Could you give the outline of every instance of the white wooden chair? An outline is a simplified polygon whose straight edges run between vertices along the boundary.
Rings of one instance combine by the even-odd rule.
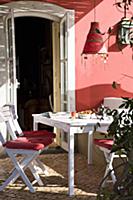
[[[54,138],[56,137],[56,134],[52,132],[45,130],[29,131],[22,131],[22,130],[18,122],[18,116],[16,114],[15,110],[15,106],[12,104],[7,104],[3,106],[2,110],[5,117],[7,117],[9,113],[10,113],[10,114],[12,121],[12,127],[13,133],[11,130],[11,135],[13,139],[17,137],[17,138],[22,137],[30,138],[34,138],[34,139],[39,137],[40,138],[44,139],[46,138],[49,142],[47,146],[45,146],[45,150],[46,149],[48,148],[50,144],[54,142]],[[37,158],[37,159],[33,161],[35,162],[36,160],[36,166],[35,163],[33,164],[35,165],[37,170],[38,170],[38,173],[43,173],[47,175],[48,174],[46,170],[45,164],[43,163]],[[15,136],[14,134],[15,132]]]
[[[114,141],[113,139],[107,139],[103,138],[105,139],[94,139],[94,144],[102,151],[103,151],[106,163],[106,167],[105,172],[103,177],[103,181],[101,186],[104,187],[106,183],[107,182],[111,180],[107,179],[109,176],[106,175],[110,174],[113,184],[116,182],[116,178],[114,169],[113,168],[113,164],[114,158],[119,158],[119,155],[115,153],[113,153],[111,152]],[[106,107],[110,108],[111,110],[114,109],[119,109],[119,106],[123,103],[123,99],[122,98],[112,97],[106,97],[105,99],[104,97],[103,105]],[[121,157],[126,157],[125,155],[121,155]]]
[[[105,173],[104,173],[102,185],[100,186],[104,187],[107,181],[108,183],[109,179],[109,176],[107,176],[110,172],[110,174],[113,184],[116,182],[116,178],[115,173],[113,167],[113,162],[114,158],[118,157],[119,156],[114,154],[116,153],[112,153],[111,150],[114,142],[113,139],[94,139],[94,144],[102,151],[103,151],[106,163]]]
[[[15,133],[14,123],[13,122],[10,111],[6,110],[7,111],[0,112],[0,115],[1,121],[5,122],[7,129],[7,130],[10,135],[11,136],[9,141],[5,141],[3,134],[0,133],[0,139],[7,153],[14,165],[14,168],[11,174],[0,187],[0,191],[4,190],[4,189],[8,184],[13,183],[14,183],[19,176],[20,176],[28,187],[31,192],[35,192],[35,191],[32,184],[25,173],[25,169],[28,167],[33,175],[35,179],[35,183],[37,181],[40,186],[44,185],[35,167],[36,166],[35,164],[38,156],[45,148],[46,147],[53,142],[52,138],[48,137],[43,138],[41,137],[17,137]],[[20,160],[17,159],[17,155],[21,155],[22,156]]]
[[[29,131],[22,131],[22,130],[18,122],[18,117],[15,111],[15,106],[12,104],[7,104],[3,106],[3,111],[5,114],[6,116],[6,112],[8,112],[9,111],[11,115],[13,121],[15,132],[17,137],[21,136],[22,138],[22,136],[27,137],[49,137],[53,139],[53,141],[56,136],[56,134],[52,132],[45,130]]]
[[[31,192],[35,192],[35,189],[34,189],[32,184],[29,179],[25,173],[25,169],[28,167],[33,175],[35,179],[36,183],[37,181],[40,186],[44,185],[39,175],[34,167],[33,161],[37,158],[40,153],[42,152],[49,141],[45,140],[33,139],[31,140],[24,137],[20,138],[15,138],[8,141],[5,141],[3,134],[0,131],[0,141],[2,142],[3,146],[4,147],[7,154],[10,158],[14,165],[14,169],[13,169],[11,174],[10,175],[0,187],[0,191],[4,190],[4,189],[8,184],[13,183],[17,180],[17,178],[21,176],[24,182]],[[9,134],[11,129],[12,123],[12,121],[9,117],[8,119],[6,118],[1,114],[0,115],[1,121],[6,122],[6,125],[9,132]],[[18,159],[17,158],[18,154],[22,156],[20,160]]]

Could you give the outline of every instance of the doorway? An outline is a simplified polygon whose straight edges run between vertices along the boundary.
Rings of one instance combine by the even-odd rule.
[[[43,80],[45,76],[43,72],[49,72],[45,69],[50,67],[40,67],[40,57],[42,57],[39,53],[45,51],[46,47],[39,44],[45,44],[45,41],[49,41],[50,52],[50,60],[51,72],[50,72],[52,79],[50,86],[52,86],[53,104],[54,112],[58,111],[69,110],[67,111],[75,110],[75,38],[75,11],[67,9],[55,4],[45,2],[33,1],[8,1],[4,5],[0,6],[1,16],[0,23],[1,21],[1,27],[0,31],[1,39],[0,51],[2,56],[1,62],[3,67],[2,71],[4,74],[4,83],[2,82],[2,86],[0,89],[0,94],[2,94],[0,104],[1,106],[6,103],[10,103],[14,104],[18,115],[21,126],[24,129],[31,129],[32,125],[31,120],[32,120],[31,113],[38,113],[47,111],[47,105],[50,106],[46,98],[41,98],[46,95],[41,92],[46,85]],[[56,136],[56,140],[62,147],[62,139],[58,133],[58,139]],[[37,26],[38,21],[46,27],[42,30],[39,25]],[[27,87],[27,81],[23,81],[27,78],[28,75],[28,85]],[[31,102],[26,104],[30,106],[24,106],[27,101]],[[36,43],[37,37],[40,42]],[[29,24],[25,22],[31,20]],[[47,66],[47,61],[44,65]],[[65,73],[65,79],[63,78]],[[29,87],[30,84],[33,87]],[[30,43],[31,37],[32,41]]]
[[[16,69],[17,77],[19,84],[17,91],[17,106],[18,110],[19,122],[24,130],[32,130],[32,114],[37,113],[46,112],[51,110],[51,103],[48,99],[53,99],[48,97],[53,97],[53,66],[52,43],[52,20],[47,19],[38,17],[26,17],[15,17],[15,34],[16,56]]]

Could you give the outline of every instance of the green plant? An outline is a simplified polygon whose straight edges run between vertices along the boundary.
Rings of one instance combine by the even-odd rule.
[[[127,158],[126,160],[122,160],[122,162],[117,168],[123,165],[123,170],[121,175],[118,179],[110,192],[107,188],[102,189],[102,188],[99,189],[99,193],[97,199],[100,200],[133,200],[133,99],[131,98],[123,98],[123,102],[120,107],[119,111],[117,110],[112,110],[111,113],[113,117],[113,121],[110,125],[108,129],[108,135],[114,137],[114,144],[112,150],[114,152],[118,152],[121,157],[121,154],[125,154]]]
[[[127,12],[129,11],[130,7],[133,2],[133,0],[119,0],[121,1],[116,1],[114,5],[119,9],[121,10],[122,8],[124,13],[124,18],[128,17],[127,16]]]

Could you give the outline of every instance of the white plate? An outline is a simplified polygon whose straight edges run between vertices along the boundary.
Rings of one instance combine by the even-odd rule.
[[[91,114],[83,114],[79,113],[78,116],[80,119],[90,119],[91,118]]]
[[[58,116],[70,117],[70,113],[68,112],[58,112],[52,113],[54,112],[49,112],[49,116],[52,118],[53,117],[60,117]]]

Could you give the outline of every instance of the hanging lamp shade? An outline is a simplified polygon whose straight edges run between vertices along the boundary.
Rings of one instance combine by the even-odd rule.
[[[99,30],[100,30],[99,26],[99,22],[91,22],[91,25],[89,33],[88,33],[86,41],[84,47],[82,54],[97,54],[102,48],[104,43],[103,40],[102,36]]]

